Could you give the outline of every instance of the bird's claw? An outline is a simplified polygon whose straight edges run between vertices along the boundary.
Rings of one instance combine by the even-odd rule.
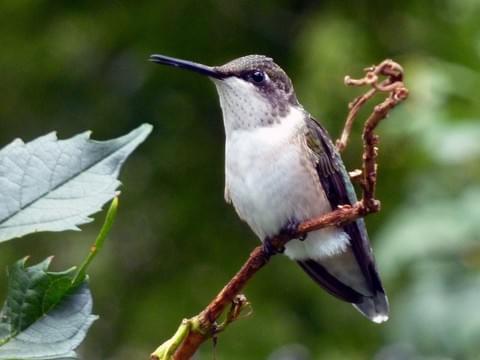
[[[273,245],[272,242],[272,238],[268,236],[264,239],[263,244],[263,249],[265,254],[269,257],[281,253],[283,253],[285,249],[285,247],[283,246],[279,248]]]
[[[297,239],[301,241],[305,240],[308,234],[299,234],[298,227],[299,229],[300,222],[295,220],[289,220],[281,229],[277,236],[287,238],[287,240],[293,239]],[[272,237],[268,236],[263,240],[263,245],[264,253],[269,257],[279,253],[283,253],[285,250],[284,246],[279,247],[274,245],[272,242],[272,240],[275,236]]]
[[[307,236],[307,234],[299,234],[298,229],[301,222],[300,222],[296,220],[289,220],[286,225],[281,229],[280,234],[288,237],[291,239],[297,239],[301,241],[305,240]]]

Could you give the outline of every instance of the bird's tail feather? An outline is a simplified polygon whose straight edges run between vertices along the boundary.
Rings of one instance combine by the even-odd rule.
[[[389,316],[389,307],[388,300],[385,294],[381,292],[377,292],[374,296],[370,297],[363,297],[362,302],[358,303],[351,304],[361,313],[373,322],[378,323],[382,323],[388,320]]]
[[[306,260],[296,261],[308,275],[315,281],[331,294],[344,301],[349,302],[361,313],[373,322],[378,323],[385,322],[388,318],[389,307],[387,298],[382,288],[378,288],[364,284],[361,286],[353,286],[344,280],[350,278],[352,274],[344,274],[340,277],[338,272],[330,270],[328,265],[330,261],[327,261],[323,264],[317,260],[308,259]],[[363,276],[360,272],[354,275]]]

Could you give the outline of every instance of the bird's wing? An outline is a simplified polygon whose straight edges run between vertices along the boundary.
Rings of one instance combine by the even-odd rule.
[[[310,117],[307,120],[307,144],[312,152],[320,182],[330,203],[332,209],[336,209],[338,205],[354,204],[357,200],[356,194],[347,171],[326,130],[317,122]],[[377,272],[365,225],[363,218],[344,226],[343,229],[349,236],[352,250],[360,268],[373,294],[378,292],[385,293]],[[339,294],[334,294],[340,297]]]

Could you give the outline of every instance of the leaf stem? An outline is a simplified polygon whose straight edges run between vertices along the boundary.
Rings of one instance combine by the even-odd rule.
[[[85,278],[86,274],[86,270],[97,254],[102,248],[106,238],[111,230],[114,220],[116,216],[118,205],[118,195],[112,201],[110,205],[106,215],[105,220],[99,233],[94,243],[91,247],[89,253],[83,262],[80,266],[75,276],[72,281],[72,287],[79,285]]]

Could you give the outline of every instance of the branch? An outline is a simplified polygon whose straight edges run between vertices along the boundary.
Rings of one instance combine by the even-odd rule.
[[[393,99],[387,101],[393,105],[387,111],[394,107],[400,102],[406,99],[408,92],[403,83],[403,68],[397,63],[388,59],[376,66],[372,66],[364,69],[366,75],[360,79],[353,79],[349,76],[345,76],[344,83],[348,86],[360,86],[369,85],[373,88],[364,94],[354,99],[349,105],[349,112],[340,139],[336,141],[337,150],[341,152],[346,148],[353,125],[359,111],[365,104],[369,100],[379,92],[389,92]],[[388,77],[380,83],[378,83],[379,74]],[[387,115],[386,112],[374,125],[375,128],[379,121]],[[371,116],[375,114],[375,110]],[[370,131],[373,133],[373,129]]]
[[[361,107],[377,93],[381,92],[389,94],[382,103],[374,107],[373,111],[365,123],[362,136],[363,142],[362,171],[357,171],[352,175],[359,179],[362,189],[363,199],[352,205],[343,205],[332,211],[319,217],[305,221],[299,225],[296,233],[289,236],[282,234],[271,239],[271,244],[277,249],[281,249],[289,241],[316,230],[331,226],[340,226],[380,210],[380,202],[375,199],[375,192],[377,176],[377,170],[378,136],[373,133],[379,123],[385,118],[394,107],[407,98],[408,92],[403,83],[403,70],[401,66],[391,60],[385,60],[381,64],[365,69],[366,74],[363,78],[356,80],[346,77],[345,81],[346,85],[359,86],[368,85],[372,88],[352,102],[341,137],[337,142],[337,148],[340,152],[345,149],[354,122]],[[245,297],[239,294],[248,282],[270,259],[270,255],[265,252],[263,246],[258,246],[251,253],[248,259],[237,273],[202,312],[190,319],[185,318],[174,336],[158,348],[151,356],[151,360],[186,360],[191,358],[203,342],[210,338],[214,337],[230,323],[238,319],[249,305]],[[231,306],[226,319],[221,325],[216,324],[218,319],[229,305]],[[385,80],[378,82],[379,75],[387,76]]]

